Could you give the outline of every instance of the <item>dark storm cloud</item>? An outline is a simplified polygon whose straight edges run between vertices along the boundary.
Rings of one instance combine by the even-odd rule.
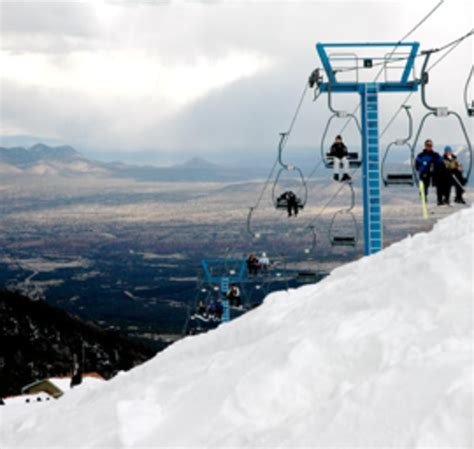
[[[54,73],[76,75],[69,70],[76,61],[78,71],[94,61],[93,55],[102,55],[108,52],[123,56],[126,65],[130,55],[140,54],[143,60],[174,68],[183,83],[164,93],[158,78],[149,89],[134,96],[127,92],[92,89],[86,76],[82,85],[68,88],[67,80],[59,86],[39,80],[29,84],[21,78],[1,78],[2,126],[29,134],[50,135],[79,147],[107,149],[161,149],[167,153],[201,151],[212,155],[231,147],[242,151],[273,151],[278,140],[278,133],[287,127],[308,74],[319,62],[313,45],[319,40],[341,41],[397,40],[414,24],[414,7],[418,18],[426,13],[426,5],[376,2],[351,4],[346,2],[249,3],[233,2],[211,5],[201,2],[109,1],[114,9],[111,15],[97,7],[97,3],[54,2],[1,3],[1,47],[4,52],[47,56]],[[232,55],[250,54],[262,59],[262,67],[249,75],[227,83],[216,83],[216,87],[173,109],[166,101],[196,86],[193,69],[204,58],[209,66]],[[454,51],[449,65],[441,64],[432,78],[431,85],[437,101],[459,104],[457,90],[464,80],[464,60],[456,55],[468,53],[465,45]],[[298,145],[318,145],[327,110],[323,99],[316,105],[306,102],[293,137]],[[454,7],[443,6],[444,10],[427,23],[417,35],[427,46],[435,46],[456,37],[462,30],[443,26],[447,10],[461,21],[469,20]],[[401,97],[394,95],[383,99],[382,117],[386,119],[396,108]],[[453,66],[453,60],[458,70],[452,71],[448,86],[438,72]],[[336,102],[342,108],[351,108],[356,100],[342,96]],[[405,129],[404,121],[394,123],[394,137]],[[110,73],[111,78],[122,73]]]
[[[0,7],[0,27],[2,35],[1,46],[2,50],[17,52],[64,53],[80,48],[92,47],[96,38],[100,35],[100,29],[96,17],[88,4],[71,2],[1,2]]]

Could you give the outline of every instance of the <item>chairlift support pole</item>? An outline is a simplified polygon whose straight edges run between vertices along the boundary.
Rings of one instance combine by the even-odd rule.
[[[363,212],[364,220],[364,251],[366,255],[373,254],[383,249],[381,187],[379,154],[378,99],[379,94],[391,92],[406,92],[418,90],[419,81],[409,79],[412,72],[415,58],[419,48],[419,42],[406,43],[398,42],[377,42],[375,43],[317,43],[316,48],[327,77],[327,81],[319,83],[319,91],[330,94],[343,93],[358,93],[361,101],[361,135],[362,165]],[[327,49],[342,49],[353,48],[370,49],[384,47],[395,49],[390,55],[394,55],[396,49],[400,48],[408,51],[406,62],[402,75],[398,81],[368,82],[360,82],[358,75],[355,81],[338,81],[336,77],[338,71],[333,69]],[[356,71],[365,67],[372,67],[372,61],[378,59],[369,55],[356,58]],[[360,67],[359,60],[363,63]]]
[[[210,285],[216,285],[223,296],[221,300],[223,308],[222,323],[231,321],[230,308],[230,303],[226,296],[227,293],[231,284],[242,284],[246,279],[246,264],[245,260],[237,259],[201,259],[200,263],[203,274],[202,277],[202,281]],[[227,270],[229,265],[234,265],[235,269],[231,271]],[[212,267],[215,267],[219,269],[217,274],[213,273]]]
[[[222,300],[223,309],[222,322],[229,322],[231,318],[230,315],[230,303],[226,296],[229,290],[229,278],[227,277],[222,277],[221,279],[220,286],[220,290],[224,297]]]

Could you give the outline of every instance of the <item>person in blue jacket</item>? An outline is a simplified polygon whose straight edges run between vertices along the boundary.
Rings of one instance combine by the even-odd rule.
[[[433,143],[431,139],[427,139],[425,142],[423,151],[416,156],[415,163],[415,167],[423,184],[426,200],[428,197],[428,191],[430,185],[436,186],[437,198],[437,202],[438,206],[445,204],[443,200],[443,177],[445,169],[445,165],[443,159],[440,154],[439,154],[433,150]]]
[[[223,313],[223,305],[221,301],[219,300],[213,300],[209,308],[209,313],[211,317],[218,321],[221,321]]]

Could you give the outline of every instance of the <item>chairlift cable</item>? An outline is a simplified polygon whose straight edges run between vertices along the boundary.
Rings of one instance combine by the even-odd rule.
[[[452,43],[447,46],[442,47],[441,49],[437,49],[436,52],[442,51],[447,48],[449,48],[449,50],[431,65],[427,70],[428,73],[431,70],[437,65],[453,51],[458,46],[466,39],[471,36],[474,32],[472,29],[471,32],[466,34],[461,38],[454,41]]]
[[[414,93],[413,91],[407,95],[402,103],[387,123],[381,133],[380,132],[379,139],[381,139],[382,138],[393,123],[404,108],[404,107]]]
[[[406,39],[433,15],[436,10],[445,2],[441,0],[411,29],[399,40],[399,44]],[[285,145],[292,130],[308,88],[308,84],[305,82],[305,88],[301,97],[287,133],[286,134],[284,142],[282,142],[283,146]],[[343,184],[321,209],[306,228],[314,223],[322,214],[328,206],[343,188]],[[316,165],[308,177],[305,178],[307,182],[316,172],[323,161],[321,159]],[[261,200],[267,187],[268,181],[265,185],[257,202],[255,208],[259,206]],[[374,82],[378,79],[383,71],[383,66],[376,76]],[[349,122],[349,119],[341,130],[340,133],[342,134]],[[392,55],[396,51],[397,47],[396,45],[390,54]],[[276,166],[277,160],[275,163],[270,174],[273,174],[274,169]],[[356,113],[360,106],[359,104],[352,113]],[[353,176],[360,168],[356,168],[352,173]],[[386,129],[382,132],[385,133]],[[452,42],[451,45],[455,45]]]
[[[309,82],[305,82],[305,86],[301,95],[296,109],[287,132],[280,133],[280,141],[278,147],[278,162],[281,167],[274,181],[272,191],[272,203],[276,209],[286,209],[289,205],[289,198],[276,197],[276,190],[280,177],[284,171],[293,171],[297,172],[301,180],[301,186],[304,192],[304,196],[302,200],[295,196],[296,208],[296,212],[299,208],[303,209],[307,202],[308,194],[308,190],[305,178],[303,172],[299,167],[288,164],[283,161],[283,151],[290,136],[300,111],[307,92],[309,88]]]
[[[411,29],[397,42],[400,43],[407,39],[413,33],[434,14],[434,12],[445,2],[442,0],[433,8]],[[314,223],[324,212],[331,202],[335,199],[342,189],[343,184],[330,198],[321,208],[314,218],[310,222],[310,224],[306,226],[306,228]],[[375,77],[373,81],[377,81],[380,76],[383,72],[383,66],[387,63],[383,62],[381,68]],[[350,122],[351,118],[349,118],[346,122],[341,129],[340,134],[344,132]],[[351,114],[355,114],[360,108],[360,104],[359,103]],[[396,52],[397,46],[395,46],[390,54],[390,57]],[[468,34],[458,39],[462,41],[472,33],[468,33]],[[352,172],[352,176],[361,168],[359,167]],[[406,102],[410,98],[412,93],[405,99]],[[457,41],[449,43],[453,46]],[[397,111],[397,115],[400,112],[401,108]],[[408,58],[396,58],[402,60]],[[385,133],[387,129],[382,132]]]
[[[467,145],[467,150],[469,157],[468,167],[466,173],[466,179],[470,178],[473,162],[473,151],[471,141],[463,120],[461,116],[455,111],[451,110],[447,107],[432,106],[428,102],[426,96],[426,86],[428,82],[428,76],[427,78],[429,60],[432,54],[438,51],[437,49],[423,52],[424,57],[425,57],[421,71],[421,101],[424,108],[428,110],[422,118],[419,125],[412,145],[411,146],[413,161],[415,158],[415,150],[426,120],[431,116],[438,117],[442,117],[453,116],[457,121],[460,127]],[[433,68],[445,55],[444,55],[429,67]],[[452,42],[460,42],[464,39],[460,39]],[[474,29],[470,34],[470,35],[474,34]],[[417,176],[416,171],[414,171],[415,177]],[[448,48],[446,45],[443,49]],[[457,47],[457,43],[453,45]]]
[[[400,43],[407,39],[413,33],[434,14],[434,13],[444,2],[444,0],[441,0],[414,26],[397,42]],[[302,103],[305,94],[309,84],[305,84],[305,88],[304,90],[293,119],[289,128],[289,132],[291,132],[293,126]],[[306,179],[308,181],[317,170],[323,161],[321,159],[311,173]],[[350,117],[343,126],[340,132],[341,135],[348,125],[352,117]],[[374,82],[379,78],[383,71],[383,66],[376,75],[374,79]],[[352,115],[356,113],[360,107],[360,103],[352,113]],[[395,45],[390,55],[393,55],[397,48]],[[466,35],[458,39],[464,39],[468,36]],[[405,58],[399,58],[402,59],[407,59]],[[354,170],[357,171],[358,169]]]
[[[419,22],[402,37],[399,41],[400,44],[402,42],[406,39],[412,34],[423,24],[435,13],[437,9],[441,7],[444,2],[444,0],[440,0]]]
[[[314,225],[314,224],[322,215],[327,208],[332,202],[339,194],[345,186],[345,183],[341,183],[341,184],[334,194],[330,197],[328,201],[322,206],[318,212],[305,227],[305,229],[309,228],[309,226]],[[352,171],[351,176],[353,178],[360,168],[357,168]]]
[[[440,0],[427,14],[406,33],[397,43],[401,43],[404,41],[410,36],[422,25],[441,7],[445,0]],[[383,64],[381,68],[376,75],[373,81],[375,83],[383,72]],[[349,120],[347,120],[340,132],[341,135],[348,126]],[[360,108],[360,104],[358,104],[351,114],[356,114]],[[397,48],[397,46],[395,46],[389,56],[390,57],[393,55]]]
[[[400,106],[390,119],[380,134],[379,138],[382,138],[403,109],[403,108],[415,92],[411,91],[406,97]],[[457,40],[456,44],[455,44],[443,55],[434,62],[427,70],[428,73],[452,51],[465,39],[461,40]],[[465,88],[465,100],[467,97],[467,88]],[[474,69],[474,65],[471,71],[471,76]],[[471,34],[468,33],[468,35],[465,35],[466,37]],[[465,102],[466,104],[466,99]]]
[[[281,165],[281,152],[283,148],[282,146],[275,160],[267,178],[258,197],[256,202],[250,209],[247,219],[247,229],[250,229],[250,222],[253,211],[259,208],[260,204],[269,185],[272,179],[276,166],[280,163]],[[290,123],[288,130],[285,134],[286,134],[284,141],[281,142],[281,145],[285,145],[287,140],[293,129],[295,123],[300,111],[305,97],[308,89],[308,84],[305,80],[305,85],[302,93],[297,104],[297,106]]]
[[[436,53],[443,51],[451,47],[456,46],[463,41],[474,34],[474,30],[472,28],[470,31],[464,34],[458,38],[454,40],[447,43],[440,47],[428,50],[423,51],[418,54],[414,56],[415,59],[420,58],[425,56],[427,52]],[[376,81],[380,75],[383,71],[383,67],[392,64],[396,63],[410,59],[410,56],[402,56],[389,60],[386,59],[382,62],[373,63],[372,68],[382,66],[381,70],[377,74],[373,81]],[[340,69],[335,72],[344,73],[353,71],[358,70],[358,67],[347,67],[349,68]]]

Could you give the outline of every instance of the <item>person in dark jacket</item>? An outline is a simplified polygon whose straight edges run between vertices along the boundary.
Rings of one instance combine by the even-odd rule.
[[[259,261],[255,254],[250,254],[246,261],[247,265],[248,274],[251,275],[257,275],[260,267]]]
[[[431,185],[436,186],[437,198],[437,203],[439,206],[444,204],[443,197],[443,177],[445,174],[445,166],[442,156],[433,150],[433,143],[431,139],[427,139],[425,142],[424,148],[422,152],[418,154],[415,160],[415,167],[419,174],[421,182],[422,180],[426,201],[428,197],[429,186]]]
[[[208,314],[207,312],[207,308],[203,301],[201,301],[203,300],[199,301],[196,312],[196,314],[206,318]]]
[[[346,146],[343,142],[341,135],[337,135],[334,142],[331,147],[328,155],[333,157],[333,163],[334,173],[333,177],[335,181],[339,181],[339,173],[341,162],[343,167],[343,175],[341,181],[347,181],[351,180],[349,173],[349,169],[348,150]]]
[[[223,305],[221,301],[219,300],[213,300],[209,308],[209,315],[213,318],[218,321],[221,321],[224,309],[223,310]]]
[[[236,284],[232,284],[229,290],[226,295],[226,297],[229,301],[229,305],[235,307],[240,307],[241,305],[241,301],[240,290],[237,286]]]
[[[452,149],[449,145],[444,148],[444,154],[443,158],[446,169],[445,173],[446,177],[444,185],[443,201],[449,205],[451,189],[454,186],[456,194],[454,203],[467,204],[463,198],[465,180],[462,174],[462,166],[455,154],[454,154]]]
[[[290,217],[294,214],[295,218],[298,214],[298,210],[299,208],[298,203],[298,199],[294,192],[290,191],[285,191],[279,198],[279,200],[284,200],[286,204],[287,207],[288,217]]]

